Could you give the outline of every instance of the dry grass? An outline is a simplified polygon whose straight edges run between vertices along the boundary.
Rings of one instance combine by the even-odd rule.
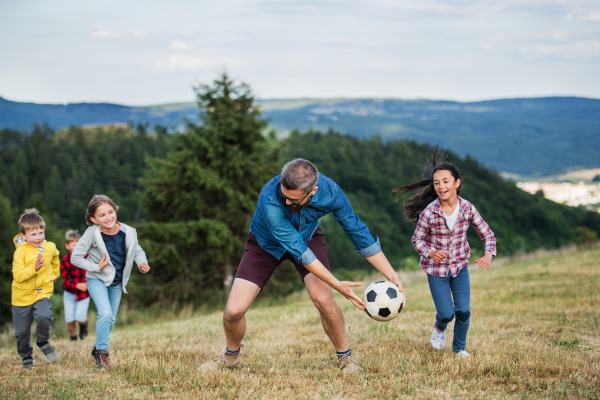
[[[53,342],[61,359],[55,364],[45,364],[38,350],[34,353],[39,366],[33,371],[23,371],[14,347],[0,349],[0,398],[83,398],[104,397],[127,398],[300,398],[352,399],[375,398],[600,398],[600,342],[599,325],[600,249],[594,249],[498,265],[495,269],[480,271],[472,267],[472,319],[467,349],[474,357],[470,360],[455,359],[448,342],[444,352],[434,351],[428,343],[435,312],[424,274],[412,274],[405,277],[410,306],[397,319],[385,324],[372,321],[341,299],[352,347],[365,372],[355,376],[343,376],[335,366],[333,348],[322,330],[317,312],[304,294],[279,306],[254,308],[249,313],[245,352],[239,367],[205,376],[198,374],[198,365],[222,352],[224,344],[220,313],[178,320],[116,328],[111,337],[111,358],[114,368],[109,372],[100,372],[94,369],[90,351],[94,338],[74,344],[62,339]]]

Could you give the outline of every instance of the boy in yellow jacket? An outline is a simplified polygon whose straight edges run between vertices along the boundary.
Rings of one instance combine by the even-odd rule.
[[[52,362],[57,360],[57,354],[48,341],[50,337],[50,327],[53,320],[50,300],[54,287],[54,281],[60,276],[59,253],[54,243],[45,241],[44,231],[46,224],[35,208],[25,210],[18,222],[20,233],[13,239],[16,247],[13,260],[12,307],[12,313],[18,354],[22,357],[22,364],[25,369],[33,368],[35,364],[32,355],[33,350],[30,343],[33,318],[37,321],[36,335],[37,339],[37,346],[43,353],[47,361]]]

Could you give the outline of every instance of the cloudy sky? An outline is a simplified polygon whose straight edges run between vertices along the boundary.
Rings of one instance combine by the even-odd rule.
[[[600,0],[543,1],[523,0],[457,0],[453,1],[419,0],[279,0],[255,1],[157,0],[17,1],[0,0],[0,96],[12,100],[46,103],[87,102],[111,102],[140,105],[193,100],[192,83],[211,81],[224,67],[235,77],[250,83],[260,98],[329,97],[353,97],[420,98],[465,100],[556,95],[571,95],[600,98]]]

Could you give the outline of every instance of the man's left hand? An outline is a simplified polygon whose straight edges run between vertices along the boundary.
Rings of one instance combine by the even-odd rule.
[[[140,266],[140,270],[145,273],[149,271],[150,270],[150,266],[146,263],[142,263]]]
[[[389,281],[394,284],[398,287],[398,290],[402,293],[403,297],[403,300],[402,309],[404,309],[406,304],[406,296],[403,289],[403,286],[397,274],[396,273],[394,278]]]

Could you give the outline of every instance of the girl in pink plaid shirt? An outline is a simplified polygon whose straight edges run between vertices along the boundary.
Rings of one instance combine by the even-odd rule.
[[[470,249],[467,239],[467,231],[470,225],[474,226],[480,237],[485,242],[485,255],[475,261],[479,268],[490,268],[492,257],[496,255],[496,240],[493,232],[472,204],[459,196],[461,187],[461,178],[458,168],[447,162],[437,163],[437,145],[431,158],[423,166],[423,180],[408,185],[394,188],[398,198],[408,191],[419,190],[417,194],[405,201],[403,205],[403,212],[406,218],[417,225],[412,241],[414,247],[420,255],[420,266],[427,273],[430,289],[437,312],[431,339],[432,346],[440,351],[444,348],[447,325],[456,316],[453,344],[453,352],[462,357],[470,357],[465,350],[470,318],[470,285],[467,265],[470,257]]]

